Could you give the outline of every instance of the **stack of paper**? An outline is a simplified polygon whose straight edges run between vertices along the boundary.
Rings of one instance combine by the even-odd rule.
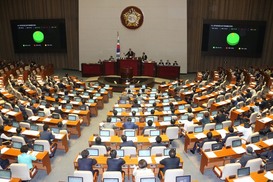
[[[235,153],[240,154],[244,153],[247,151],[242,147],[235,147],[233,148],[232,148]]]

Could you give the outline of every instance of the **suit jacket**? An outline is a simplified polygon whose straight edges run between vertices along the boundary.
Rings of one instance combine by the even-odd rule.
[[[178,157],[173,157],[175,158],[166,158],[160,161],[160,164],[164,165],[164,168],[161,168],[161,169],[164,174],[166,170],[169,169],[175,169],[179,168],[180,160]]]
[[[107,161],[108,168],[107,171],[122,171],[122,165],[126,163],[125,162],[124,159],[120,158],[108,158]]]
[[[213,119],[217,122],[215,123],[222,123],[224,120],[225,122],[227,118],[225,114],[219,114]]]
[[[205,123],[206,124],[210,123],[210,119],[209,118],[205,118],[205,117],[201,119],[200,121],[204,127]]]
[[[125,129],[137,129],[138,127],[135,123],[131,122],[124,122],[123,127]]]
[[[124,142],[120,144],[120,148],[124,147],[127,146],[125,147],[129,146],[130,147],[131,146],[136,147],[134,143],[132,143],[134,142],[130,140],[125,142]]]
[[[262,159],[263,158],[267,159],[267,162],[273,162],[273,150],[271,150],[269,151],[262,152],[260,155]]]
[[[86,158],[82,158],[78,159],[78,170],[92,171],[93,173],[93,168],[92,166],[96,164],[97,164],[97,163],[96,159]]]
[[[154,142],[156,143],[152,143],[151,148],[153,147],[160,146],[165,146],[166,148],[166,144],[162,143],[160,143]]]
[[[50,145],[51,144],[51,140],[55,139],[55,136],[51,133],[53,132],[47,131],[44,131],[40,132],[40,139],[49,141]]]
[[[244,154],[239,161],[239,162],[243,168],[244,166],[245,168],[245,166],[248,161],[249,160],[257,158],[257,156],[254,152],[253,154]]]

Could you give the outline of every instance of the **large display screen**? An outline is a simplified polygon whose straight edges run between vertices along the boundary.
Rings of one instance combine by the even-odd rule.
[[[11,20],[11,25],[14,49],[15,53],[38,53],[59,52],[66,52],[66,36],[65,19],[45,19],[39,20],[35,20]]]
[[[202,55],[229,56],[236,56],[257,57],[261,57],[263,50],[263,46],[264,38],[266,27],[266,22],[262,21],[250,21],[228,20],[204,20],[203,26],[202,49]]]

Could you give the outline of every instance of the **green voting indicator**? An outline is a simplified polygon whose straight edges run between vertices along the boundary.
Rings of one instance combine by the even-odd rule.
[[[238,44],[240,39],[240,36],[236,33],[233,32],[233,33],[228,34],[227,38],[225,39],[227,39],[227,43],[231,46],[234,46]]]
[[[44,34],[40,31],[35,31],[33,34],[33,39],[36,43],[40,43],[44,41]]]

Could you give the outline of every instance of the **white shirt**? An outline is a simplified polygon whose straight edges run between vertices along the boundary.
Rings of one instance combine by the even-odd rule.
[[[138,176],[151,176],[149,175],[154,176],[154,174],[152,170],[147,168],[140,169],[138,166],[136,166],[133,171],[133,176],[137,177]]]

